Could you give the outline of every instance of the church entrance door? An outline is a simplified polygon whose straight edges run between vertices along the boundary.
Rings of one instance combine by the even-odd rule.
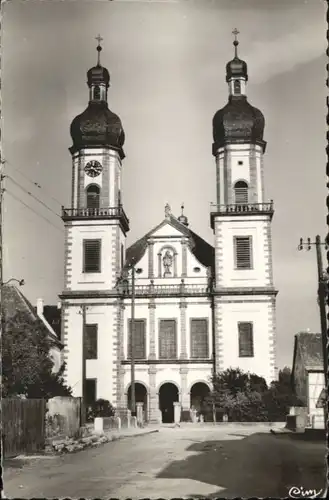
[[[179,400],[178,390],[177,386],[172,383],[166,383],[161,386],[159,393],[159,407],[162,414],[162,423],[174,423],[174,405],[173,403]]]
[[[143,384],[136,382],[135,385],[135,397],[136,403],[138,402],[142,402],[143,404],[144,421],[148,421],[148,411],[147,404],[148,406],[147,390],[145,386]],[[127,397],[128,408],[131,409],[131,385],[130,385],[128,390]]]

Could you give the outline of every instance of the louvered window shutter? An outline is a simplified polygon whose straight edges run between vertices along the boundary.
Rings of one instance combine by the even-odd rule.
[[[160,320],[159,339],[159,359],[177,359],[177,345],[176,324],[176,320]]]
[[[146,320],[142,319],[135,320],[134,345],[135,349],[134,350],[134,359],[146,359]],[[131,359],[131,342],[132,326],[132,322],[133,321],[129,320],[129,327],[128,350],[128,358]]]
[[[96,324],[90,324],[85,326],[85,353],[86,359],[97,359],[97,343],[98,325]]]
[[[84,240],[83,244],[84,250],[84,272],[88,273],[99,272],[101,271],[100,259],[101,255],[101,240],[95,240],[87,239],[89,240]]]
[[[191,358],[197,359],[201,359],[208,358],[209,354],[208,353],[208,323],[206,319],[191,319]]]
[[[238,269],[252,269],[252,238],[248,236],[249,237],[235,237],[235,267]]]
[[[239,345],[239,357],[254,357],[253,332],[253,324],[250,322],[242,322],[238,323]]]

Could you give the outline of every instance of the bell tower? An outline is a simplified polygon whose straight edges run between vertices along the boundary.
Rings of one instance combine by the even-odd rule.
[[[234,58],[226,65],[226,80],[228,84],[229,98],[228,103],[213,116],[213,152],[216,168],[216,203],[212,204],[211,215],[211,224],[215,237],[215,298],[216,358],[215,362],[217,371],[232,367],[238,367],[245,371],[253,372],[265,378],[268,383],[275,378],[275,331],[276,327],[275,310],[276,291],[273,284],[272,259],[271,226],[273,214],[273,201],[266,201],[264,191],[264,170],[263,157],[267,146],[263,138],[265,122],[263,114],[248,102],[246,92],[248,78],[247,63],[238,57],[238,31],[234,30]]]
[[[110,84],[110,75],[107,69],[101,65],[100,58],[102,38],[98,35],[97,64],[87,72],[87,84],[89,88],[89,100],[87,108],[79,115],[73,119],[70,130],[73,143],[69,150],[72,156],[72,181],[71,204],[69,208],[63,208],[62,217],[65,227],[65,263],[64,290],[61,296],[63,311],[62,333],[65,346],[66,376],[67,383],[73,388],[74,395],[92,399],[105,398],[116,404],[117,390],[116,386],[119,342],[117,338],[121,313],[115,285],[124,263],[126,234],[129,230],[129,222],[123,208],[121,190],[122,161],[125,157],[123,147],[125,136],[120,118],[108,108],[108,91]]]

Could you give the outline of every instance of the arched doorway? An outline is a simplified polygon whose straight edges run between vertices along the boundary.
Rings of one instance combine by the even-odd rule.
[[[147,391],[146,387],[142,384],[137,382],[135,384],[135,399],[136,403],[138,402],[143,402],[144,421],[148,420],[147,395]],[[127,405],[130,410],[131,410],[131,384],[128,389],[127,396]]]
[[[207,408],[206,399],[210,392],[209,386],[203,382],[197,382],[191,387],[190,396],[190,400],[191,408],[194,407],[198,413],[205,415]]]
[[[165,383],[160,387],[159,394],[159,408],[162,414],[162,423],[174,423],[174,407],[173,403],[179,401],[178,389],[176,385],[172,383]]]

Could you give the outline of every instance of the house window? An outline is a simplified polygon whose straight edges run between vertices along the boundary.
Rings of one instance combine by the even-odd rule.
[[[94,209],[99,208],[100,204],[100,190],[99,186],[95,185],[90,185],[87,189],[87,208]]]
[[[235,80],[234,83],[234,94],[240,94],[241,92],[241,84],[240,80]]]
[[[83,272],[88,273],[95,273],[101,271],[101,240],[97,239],[98,240],[88,239],[83,241]]]
[[[94,89],[94,98],[95,100],[99,100],[100,98],[100,87],[98,86],[97,85]]]
[[[146,319],[136,319],[134,322],[135,326],[134,339],[134,359],[146,359]],[[128,323],[128,330],[129,328],[128,335],[128,358],[131,359],[131,344],[132,322],[131,318]]]
[[[234,237],[234,242],[235,264],[235,268],[239,270],[242,269],[252,269],[252,236],[244,236],[242,237]]]
[[[253,323],[249,322],[239,322],[238,325],[239,347],[239,357],[254,357],[253,334]]]
[[[97,380],[95,379],[86,379],[85,382],[85,390],[86,402],[87,406],[89,406],[96,402],[96,398]]]
[[[97,359],[97,345],[98,329],[98,325],[96,324],[89,324],[85,326],[85,359]]]
[[[166,320],[160,320],[159,331],[159,359],[177,359],[177,339],[176,324],[176,320],[164,319]]]
[[[235,183],[234,187],[235,203],[238,204],[247,204],[248,202],[248,185],[245,181],[239,181]]]
[[[208,358],[209,354],[208,353],[208,323],[207,319],[191,319],[191,333],[190,338],[191,358],[197,359],[201,359]]]

